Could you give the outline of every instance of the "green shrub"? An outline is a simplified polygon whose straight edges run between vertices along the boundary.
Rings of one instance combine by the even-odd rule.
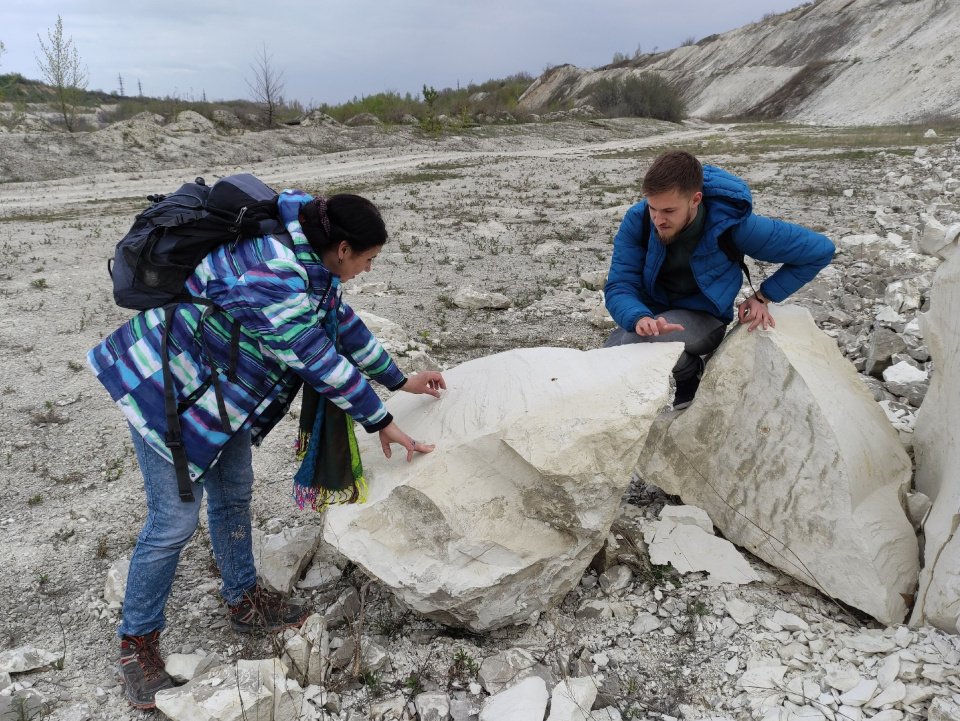
[[[604,78],[590,86],[589,91],[595,108],[609,117],[647,117],[674,122],[679,122],[684,117],[685,105],[680,96],[663,76],[657,73],[650,72],[638,76],[632,75],[625,78]]]

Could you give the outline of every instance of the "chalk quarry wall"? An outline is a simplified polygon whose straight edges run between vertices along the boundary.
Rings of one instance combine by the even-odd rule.
[[[566,64],[547,71],[521,96],[520,107],[533,111],[572,100],[575,104],[590,103],[590,85],[603,78],[622,77],[655,71],[663,75],[683,93],[689,116],[714,120],[728,118],[774,119],[825,125],[876,125],[924,121],[935,116],[960,116],[960,50],[955,43],[960,26],[960,4],[954,0],[823,0],[720,35],[710,36],[695,44],[589,71]]]

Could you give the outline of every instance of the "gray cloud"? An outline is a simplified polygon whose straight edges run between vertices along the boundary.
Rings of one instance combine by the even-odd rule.
[[[34,57],[39,52],[38,33],[43,37],[61,14],[66,34],[72,36],[90,71],[90,86],[110,91],[117,89],[117,74],[123,75],[128,94],[140,79],[146,94],[199,98],[204,91],[209,99],[246,97],[250,62],[264,42],[277,65],[285,68],[287,96],[306,102],[341,102],[351,97],[389,90],[417,93],[424,83],[440,88],[501,77],[521,71],[539,74],[547,65],[570,62],[587,68],[610,62],[614,52],[632,53],[639,43],[645,51],[675,47],[685,38],[723,32],[797,5],[797,0],[681,0],[669,3],[646,0],[608,0],[593,2],[566,0],[489,0],[483,3],[373,0],[334,3],[329,0],[295,6],[238,0],[165,0],[161,3],[96,0],[6,0],[0,14],[0,38],[7,47],[0,72],[19,72],[28,77],[40,77]]]

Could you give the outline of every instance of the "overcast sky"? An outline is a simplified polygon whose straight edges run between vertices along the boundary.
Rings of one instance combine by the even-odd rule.
[[[146,96],[176,95],[184,99],[227,99],[249,96],[246,79],[253,76],[249,66],[264,42],[276,66],[285,69],[286,97],[308,104],[334,103],[386,90],[417,93],[424,83],[442,89],[525,71],[538,76],[546,66],[567,63],[590,68],[611,62],[614,51],[632,54],[639,44],[644,52],[675,47],[688,37],[701,38],[759,20],[766,12],[780,12],[801,4],[800,0],[507,0],[444,1],[436,0],[349,0],[288,3],[241,0],[58,0],[0,0],[0,39],[8,50],[0,60],[0,73],[18,72],[29,78],[40,78],[35,56],[40,53],[38,34],[44,37],[62,15],[65,36],[71,36],[90,72],[90,89],[119,90],[118,75],[122,75],[126,94],[136,94],[138,79]]]

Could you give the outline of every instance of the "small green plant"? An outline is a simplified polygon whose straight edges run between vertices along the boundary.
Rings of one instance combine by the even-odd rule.
[[[68,369],[75,373],[80,372],[83,368],[82,364],[72,360],[67,363]]]
[[[411,696],[415,696],[423,692],[424,688],[421,677],[415,673],[411,673],[404,682],[405,687]]]
[[[29,506],[34,506],[39,504],[43,502],[44,498],[42,494],[38,493],[37,494],[29,498],[27,502]]]
[[[374,698],[380,697],[384,692],[383,684],[379,672],[371,670],[365,670],[360,675],[357,680],[366,688],[369,695]]]
[[[31,286],[36,289],[44,289],[48,288],[46,278],[39,278],[30,282]]]

